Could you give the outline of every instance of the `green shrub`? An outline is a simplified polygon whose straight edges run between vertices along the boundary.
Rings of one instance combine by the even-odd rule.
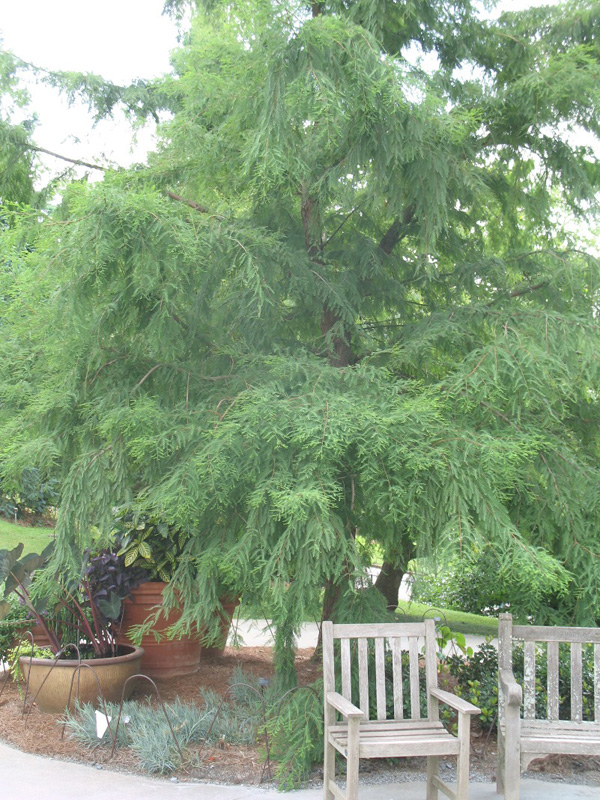
[[[553,582],[544,583],[539,575],[525,572],[516,574],[501,564],[497,556],[490,547],[482,551],[466,553],[462,558],[456,558],[447,562],[441,568],[425,561],[418,561],[418,572],[413,586],[412,599],[432,606],[470,613],[496,617],[500,612],[509,610],[515,618],[524,622],[532,621],[538,624],[557,624],[564,622],[559,611],[551,607],[558,586]]]
[[[298,789],[304,781],[308,779],[313,763],[322,762],[324,754],[323,707],[323,686],[321,680],[310,686],[297,687],[289,692],[275,705],[270,706],[266,729],[270,744],[270,755],[278,762],[275,775],[279,788],[285,790]]]
[[[19,639],[21,633],[29,628],[32,623],[32,619],[26,619],[27,611],[15,594],[10,594],[5,598],[1,598],[10,604],[10,609],[6,615],[0,620],[0,661],[8,661],[9,650],[14,646],[15,640]]]
[[[37,517],[57,505],[59,498],[59,485],[57,480],[52,478],[44,479],[38,469],[31,467],[23,470],[18,485],[9,489],[3,487],[0,482],[0,515],[9,519],[22,518],[29,512]]]
[[[470,653],[468,658],[457,655],[452,655],[445,658],[444,663],[450,673],[457,681],[456,694],[473,703],[481,709],[480,721],[485,728],[495,728],[497,720],[498,700],[498,656],[496,647],[491,643],[491,639],[487,639],[475,652]]]

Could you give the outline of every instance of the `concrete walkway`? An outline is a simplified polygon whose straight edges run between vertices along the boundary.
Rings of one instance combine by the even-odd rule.
[[[155,798],[162,800],[271,800],[288,797],[292,800],[322,800],[322,789],[304,789],[284,795],[272,789],[250,786],[232,786],[197,783],[176,783],[166,779],[151,779],[73,763],[26,754],[0,743],[0,797],[10,800],[29,800],[33,797],[47,796],[51,798],[83,797],[87,800],[151,800]],[[523,780],[520,800],[600,800],[600,787],[579,786],[530,780]],[[360,785],[359,800],[425,800],[425,784],[421,782]],[[492,784],[471,783],[470,800],[491,800],[498,797]]]

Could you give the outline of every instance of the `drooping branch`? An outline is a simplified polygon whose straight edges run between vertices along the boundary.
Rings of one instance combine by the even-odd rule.
[[[57,153],[46,148],[28,143],[20,142],[16,144],[24,149],[45,154],[77,166],[81,166],[105,172],[108,172],[111,168],[79,159],[75,159],[65,155]],[[184,198],[176,193],[166,189],[165,193],[168,197],[178,202],[182,203],[199,212],[207,214],[210,213],[209,209],[205,206],[194,201]]]
[[[73,164],[78,166],[82,166],[106,172],[111,168],[100,165],[84,161],[80,159],[74,159],[49,150],[45,148],[28,143],[18,143],[18,146],[20,146],[24,149],[45,154],[50,156]]]
[[[530,286],[520,289],[516,289],[510,292],[509,297],[513,298],[537,291],[543,288],[548,285],[548,281],[543,281],[535,285]]]

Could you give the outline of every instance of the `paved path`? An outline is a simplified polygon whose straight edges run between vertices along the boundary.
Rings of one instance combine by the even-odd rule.
[[[73,763],[26,754],[0,743],[0,797],[10,800],[30,800],[37,797],[62,798],[83,797],[87,800],[149,800],[155,798],[162,800],[274,800],[288,797],[292,800],[322,800],[322,789],[306,789],[284,795],[271,789],[249,786],[231,786],[195,783],[175,783],[165,779],[151,779]],[[521,800],[600,800],[600,788],[527,780],[522,782]],[[385,784],[361,785],[358,800],[425,800],[425,785],[422,781]],[[498,797],[492,784],[471,783],[470,800],[491,800]]]
[[[236,620],[234,629],[230,635],[229,644],[233,642],[237,633],[240,643],[245,646],[269,646],[273,644],[272,628],[269,621],[261,620]],[[303,623],[298,640],[298,648],[304,648],[315,647],[318,639],[318,623]],[[475,649],[485,641],[485,637],[468,635],[465,637],[467,645]],[[448,645],[447,650],[451,649],[453,645]]]

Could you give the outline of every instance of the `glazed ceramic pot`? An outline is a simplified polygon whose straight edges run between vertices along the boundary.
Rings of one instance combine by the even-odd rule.
[[[100,705],[98,698],[100,693],[107,702],[120,703],[125,682],[128,678],[141,672],[140,666],[144,652],[142,648],[122,644],[119,656],[82,660],[57,660],[22,656],[19,660],[21,670],[24,678],[28,683],[28,695],[41,711],[48,713],[61,713],[68,707],[73,709],[76,697],[81,703],[91,703],[96,706]],[[130,681],[126,687],[125,700],[129,697],[135,687],[135,681]]]

